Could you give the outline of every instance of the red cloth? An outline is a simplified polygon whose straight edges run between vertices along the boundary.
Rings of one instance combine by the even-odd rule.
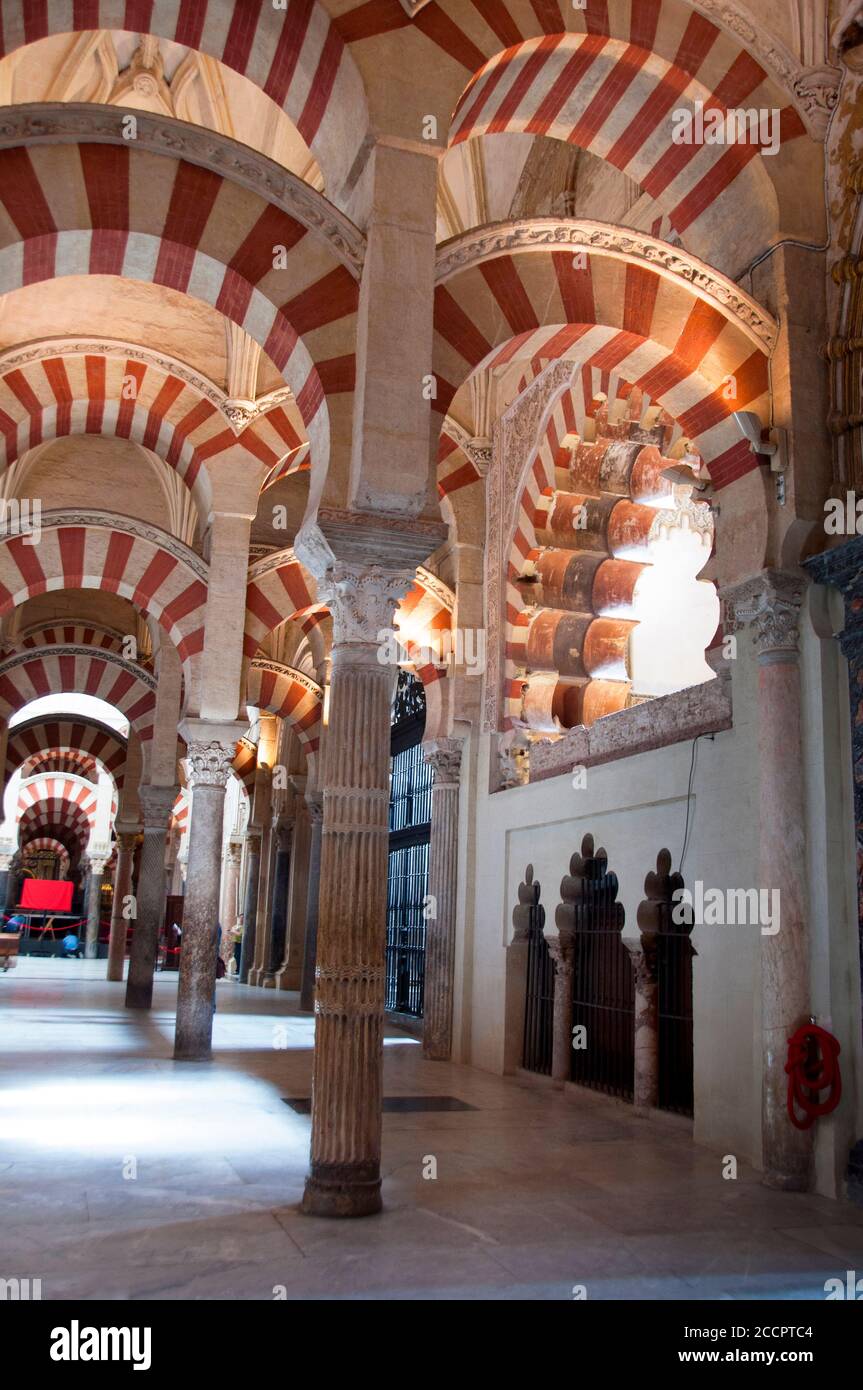
[[[71,910],[73,886],[72,881],[42,880],[25,878],[22,886],[21,908],[32,911],[67,912]]]

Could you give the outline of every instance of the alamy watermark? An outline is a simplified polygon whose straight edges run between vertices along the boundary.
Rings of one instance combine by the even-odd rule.
[[[0,538],[22,536],[24,543],[34,546],[39,544],[42,535],[41,522],[42,511],[41,499],[0,499]]]
[[[757,145],[764,156],[777,155],[781,144],[781,111],[776,108],[752,108],[723,110],[717,107],[705,107],[704,102],[697,100],[692,105],[675,109],[672,114],[672,142],[677,145]]]
[[[394,629],[380,629],[377,635],[378,644],[377,659],[381,665],[400,665],[407,657],[417,669],[430,665],[439,670],[464,670],[467,675],[481,675],[485,672],[486,654],[486,629],[457,628],[431,631],[424,633],[421,641],[405,642]]]
[[[723,889],[705,887],[702,881],[696,880],[691,890],[685,887],[674,890],[672,918],[675,925],[688,924],[710,926],[719,925],[758,926],[763,936],[775,936],[780,930],[780,889],[737,888]]]

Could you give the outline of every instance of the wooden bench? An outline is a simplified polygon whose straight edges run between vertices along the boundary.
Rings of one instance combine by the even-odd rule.
[[[20,945],[20,936],[16,933],[0,933],[0,959],[4,972],[15,965]]]

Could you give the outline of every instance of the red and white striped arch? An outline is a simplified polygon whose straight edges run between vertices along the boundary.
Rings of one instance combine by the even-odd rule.
[[[301,222],[248,189],[189,162],[138,149],[118,135],[119,144],[56,144],[20,145],[0,150],[0,293],[68,275],[108,274],[165,286],[204,301],[241,326],[265,350],[290,385],[307,435],[314,466],[327,468],[334,423],[349,420],[355,379],[355,332],[359,284],[323,233],[308,230]],[[286,248],[284,264],[274,268],[276,246]]]
[[[6,779],[10,778],[19,767],[32,766],[45,750],[87,758],[102,765],[113,778],[118,790],[122,790],[125,778],[126,758],[126,742],[118,732],[98,721],[82,717],[56,718],[39,716],[10,730],[7,744],[6,765]]]
[[[155,453],[176,471],[200,502],[199,475],[206,462],[232,448],[247,456],[249,465],[262,464],[279,477],[308,462],[303,426],[293,402],[275,407],[253,420],[238,435],[215,403],[182,377],[148,363],[119,355],[68,352],[57,356],[46,355],[6,371],[0,357],[0,458],[7,468],[29,449],[60,437],[78,434],[104,435],[132,440]]]
[[[85,848],[96,821],[97,791],[92,785],[73,775],[49,775],[33,777],[20,785],[17,806],[20,843],[32,837],[33,833],[41,833],[63,828],[72,830],[78,838],[81,848]],[[116,814],[117,801],[116,792],[112,796],[111,824]]]
[[[149,33],[209,55],[252,81],[288,115],[317,159],[329,188],[338,190],[352,166],[368,129],[368,112],[362,81],[344,42],[323,5],[310,0],[290,0],[278,7],[265,0],[5,0],[1,7],[0,56],[53,34],[105,28]]]
[[[319,749],[323,693],[319,684],[296,668],[264,658],[258,658],[251,661],[246,686],[246,698],[249,705],[276,715],[286,721],[294,730],[308,758],[312,759]]]
[[[329,616],[326,606],[316,602],[314,580],[296,557],[291,548],[262,558],[250,566],[247,589],[243,656],[249,660],[255,656],[266,637],[287,620],[295,621],[306,634]]]
[[[778,109],[776,93],[757,64],[739,56],[719,80],[702,77],[642,46],[601,34],[553,34],[526,41],[495,55],[474,77],[456,107],[450,137],[453,144],[482,135],[511,132],[557,138],[579,146],[620,169],[662,207],[687,246],[720,265],[731,247],[736,264],[725,268],[737,271],[779,234],[778,190],[769,170],[782,156],[763,158],[758,143],[675,145],[673,113],[700,102],[710,109]],[[783,145],[807,134],[797,109],[783,102],[778,120]]]
[[[60,876],[65,877],[68,873],[71,862],[69,851],[61,842],[52,836],[42,835],[37,835],[22,847],[22,858],[26,864],[27,860],[41,853],[50,852],[58,858],[60,865]]]
[[[38,594],[67,589],[93,589],[113,593],[130,600],[139,609],[155,618],[176,647],[184,667],[187,705],[194,710],[198,694],[199,659],[203,644],[207,580],[207,566],[190,550],[175,539],[153,527],[142,528],[124,518],[94,511],[86,513],[86,524],[69,524],[69,513],[43,513],[41,538],[38,546],[29,545],[21,535],[0,540],[0,613],[6,613]]]
[[[61,693],[86,694],[102,700],[116,708],[128,721],[144,745],[152,741],[155,704],[155,680],[149,672],[122,658],[96,654],[85,649],[61,648],[55,650],[48,648],[11,657],[0,663],[0,717],[8,719],[35,699]]]
[[[585,269],[575,269],[572,251],[523,250],[484,261],[451,276],[436,289],[434,366],[437,383],[436,411],[445,414],[456,392],[473,370],[560,359],[577,361],[620,376],[665,409],[685,433],[695,441],[719,486],[758,464],[731,418],[735,410],[752,410],[766,422],[769,417],[768,356],[740,320],[699,295],[683,277],[657,273],[643,264],[617,256],[589,254]]]
[[[48,622],[31,627],[18,639],[16,648],[34,649],[49,646],[83,646],[102,649],[124,657],[125,635],[94,624]],[[151,659],[141,657],[136,661],[139,666],[150,667]],[[4,657],[12,653],[7,650],[3,652]]]
[[[57,773],[63,775],[70,774],[78,776],[94,785],[98,782],[99,770],[97,763],[92,757],[77,750],[49,747],[28,759],[22,768],[22,776],[25,778],[39,774]]]

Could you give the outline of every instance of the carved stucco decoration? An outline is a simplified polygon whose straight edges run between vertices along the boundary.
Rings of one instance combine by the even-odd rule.
[[[159,527],[110,512],[92,509],[70,510],[53,509],[42,513],[41,524],[43,530],[65,527],[101,527],[129,534],[154,544],[188,566],[205,585],[208,581],[208,567],[205,561],[179,540]]]
[[[837,68],[822,65],[806,68],[780,40],[775,37],[764,22],[735,0],[691,0],[694,8],[739,38],[775,80],[791,93],[812,137],[820,142],[824,137],[831,114],[836,105],[841,74]]]
[[[135,361],[180,379],[217,408],[236,435],[240,435],[247,425],[276,407],[290,402],[294,397],[290,387],[278,388],[250,402],[231,401],[215,383],[175,357],[117,339],[78,337],[72,338],[50,338],[29,344],[26,348],[0,353],[0,375],[48,358],[93,355]]]
[[[268,672],[276,675],[289,677],[294,681],[302,686],[318,700],[322,700],[323,694],[321,686],[313,679],[295,667],[266,658],[254,657],[250,664],[250,669],[255,671]]]
[[[778,338],[779,327],[771,315],[733,282],[696,257],[667,242],[640,232],[599,222],[577,219],[531,218],[499,224],[491,228],[472,230],[444,243],[439,250],[436,269],[436,282],[440,284],[466,268],[495,257],[519,251],[541,251],[565,246],[574,252],[598,252],[629,262],[642,262],[664,278],[683,281],[701,298],[736,320],[754,343],[771,353]]]
[[[564,360],[551,363],[506,410],[494,427],[493,458],[487,481],[486,594],[487,656],[483,726],[488,733],[499,730],[502,712],[505,630],[505,585],[506,565],[517,513],[516,499],[520,496],[520,480],[535,451],[543,418],[561,391],[571,383],[578,364]]]
[[[361,277],[366,245],[364,236],[350,220],[308,184],[266,156],[223,135],[172,118],[138,110],[134,111],[137,127],[134,143],[123,138],[124,109],[84,103],[42,103],[3,108],[0,118],[0,148],[47,143],[68,143],[72,140],[132,144],[138,149],[183,160],[212,170],[278,206],[323,240],[358,281]]]
[[[798,652],[801,608],[806,585],[805,577],[778,571],[769,571],[723,591],[722,598],[731,609],[735,625],[752,624],[754,631],[754,641],[759,660],[763,662],[773,659],[787,659]]]

